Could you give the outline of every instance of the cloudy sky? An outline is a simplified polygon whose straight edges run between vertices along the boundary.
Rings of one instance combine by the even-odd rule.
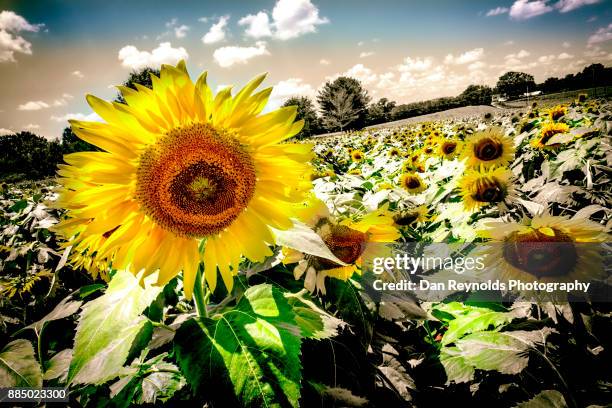
[[[26,129],[49,138],[59,137],[69,118],[95,118],[83,98],[88,92],[110,100],[117,94],[113,86],[123,82],[131,70],[185,59],[192,78],[207,69],[214,88],[230,84],[240,85],[259,72],[269,71],[267,85],[275,85],[271,105],[276,107],[287,97],[297,94],[313,96],[324,82],[344,73],[360,79],[374,98],[387,97],[402,103],[458,94],[470,83],[494,85],[498,76],[509,69],[532,73],[538,81],[575,72],[592,62],[612,65],[612,0],[544,0],[442,1],[278,0],[222,1],[92,0],[85,2],[66,0],[0,1],[0,135]]]

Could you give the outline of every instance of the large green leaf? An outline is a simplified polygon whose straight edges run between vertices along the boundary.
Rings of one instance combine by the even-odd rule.
[[[28,328],[33,329],[36,333],[40,333],[41,330],[45,324],[51,321],[61,319],[70,316],[78,311],[82,303],[81,301],[72,300],[72,295],[70,295],[65,298],[49,313],[41,319],[25,327],[24,329]]]
[[[22,339],[18,339],[8,344],[0,352],[0,387],[17,387],[40,388],[42,385],[42,374],[41,369],[35,357],[34,350],[30,342]]]
[[[544,390],[537,395],[533,398],[526,402],[520,403],[515,407],[519,408],[566,408],[567,404],[563,395],[559,391],[553,390]]]
[[[440,310],[452,315],[456,318],[448,322],[448,329],[441,340],[441,344],[448,345],[454,342],[466,334],[487,330],[489,327],[498,328],[516,318],[525,316],[524,308],[518,307],[507,312],[502,312],[496,311],[486,308],[476,307],[462,304],[458,302],[453,302],[449,304],[441,304],[436,306],[436,310]]]
[[[70,363],[72,358],[73,350],[71,349],[66,349],[59,352],[50,359],[47,364],[47,368],[43,376],[43,380],[50,380],[58,378],[60,382],[65,382],[67,376]]]
[[[529,359],[529,349],[545,342],[547,336],[553,331],[549,327],[541,330],[528,331],[516,330],[518,331],[497,332],[482,331],[470,334],[456,341],[456,347],[443,347],[441,351],[440,360],[446,371],[448,382],[465,382],[473,379],[475,369],[484,370],[494,370],[506,374],[518,374],[527,366]]]
[[[104,295],[88,303],[83,306],[75,338],[73,358],[71,362],[68,377],[68,383],[85,383],[100,384],[117,376],[117,372],[123,365],[138,334],[144,330],[150,329],[150,321],[140,315],[161,291],[161,287],[147,286],[142,288],[138,278],[126,271],[119,271],[112,279],[107,290]]]
[[[227,312],[205,319],[191,319],[182,325],[175,336],[175,351],[180,368],[193,388],[225,406],[241,405],[249,407],[290,406],[297,407],[300,395],[301,367],[300,359],[301,333],[290,305],[279,290],[268,284],[261,284],[248,289],[235,307]]]

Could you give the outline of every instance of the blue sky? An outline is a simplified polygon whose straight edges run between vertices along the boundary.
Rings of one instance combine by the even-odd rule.
[[[109,99],[115,96],[114,84],[121,83],[132,69],[186,58],[188,68],[194,77],[206,68],[214,86],[241,84],[262,71],[270,72],[266,84],[275,86],[270,106],[277,106],[288,96],[300,94],[312,97],[325,81],[342,74],[354,76],[362,82],[374,98],[387,97],[402,103],[457,94],[471,83],[494,85],[500,74],[508,70],[519,70],[531,73],[539,80],[578,71],[592,62],[612,63],[612,10],[609,0],[566,0],[452,1],[323,1],[317,0],[185,1],[4,1],[0,1],[0,79],[3,91],[0,97],[0,134],[28,129],[50,138],[58,137],[69,117],[94,118],[83,97],[88,92]]]

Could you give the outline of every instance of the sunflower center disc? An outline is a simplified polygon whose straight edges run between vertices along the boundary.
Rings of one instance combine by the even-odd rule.
[[[366,234],[343,225],[336,225],[332,227],[330,232],[323,237],[324,241],[333,254],[339,259],[348,264],[354,263],[361,255],[364,249],[364,245],[366,241]],[[318,258],[319,263],[323,266],[329,268],[338,267],[339,265],[329,260],[322,258]]]
[[[474,151],[475,156],[481,160],[485,161],[489,161],[494,160],[498,158],[502,155],[502,144],[490,138],[483,139],[475,146]]]
[[[575,268],[577,261],[577,254],[575,246],[571,238],[560,231],[553,229],[554,236],[547,235],[539,231],[534,231],[524,234],[514,233],[504,244],[504,257],[508,263],[519,269],[538,277],[563,276],[567,275]]]
[[[174,129],[149,148],[141,155],[137,176],[137,198],[146,214],[162,227],[178,235],[188,237],[204,237],[218,233],[229,226],[247,206],[254,193],[256,181],[256,174],[252,158],[236,138],[207,124],[195,124]]]
[[[498,203],[502,201],[505,195],[504,191],[502,187],[498,181],[494,179],[477,180],[475,192],[472,196],[473,199],[480,202],[494,203]]]
[[[414,177],[410,177],[406,182],[406,186],[410,189],[415,189],[419,187],[420,185],[420,183],[418,179]]]
[[[446,142],[443,146],[443,152],[446,154],[450,154],[454,152],[456,148],[456,143],[448,142]]]

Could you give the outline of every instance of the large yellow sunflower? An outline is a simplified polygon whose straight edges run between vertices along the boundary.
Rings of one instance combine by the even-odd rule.
[[[420,193],[425,190],[427,186],[420,176],[417,173],[410,172],[400,175],[400,186],[404,188],[408,192],[412,194],[416,194]]]
[[[294,272],[295,279],[300,279],[306,272],[305,281],[305,288],[312,292],[317,291],[325,294],[325,277],[331,277],[347,281],[355,273],[360,273],[364,258],[376,256],[382,247],[374,243],[388,243],[393,242],[401,236],[395,225],[391,214],[384,208],[380,209],[359,217],[335,217],[331,215],[326,205],[314,197],[309,204],[307,209],[301,213],[300,217],[320,235],[323,241],[334,255],[347,265],[340,265],[331,260],[307,255],[295,250],[284,248],[283,252],[285,256],[283,262],[287,264],[297,262]]]
[[[552,216],[547,214],[541,214],[531,219],[526,218],[522,223],[498,221],[485,223],[485,229],[479,232],[480,236],[491,239],[493,243],[481,251],[485,258],[485,271],[503,280],[517,279],[526,282],[536,279],[543,282],[567,282],[575,280],[587,281],[597,276],[601,267],[596,264],[601,261],[600,250],[597,246],[589,246],[583,244],[605,242],[610,239],[606,227],[583,217]]]
[[[479,167],[482,165],[486,167],[495,166],[503,166],[509,164],[514,158],[515,149],[512,138],[506,136],[501,128],[497,127],[490,127],[483,131],[470,135],[465,141],[461,156],[466,162],[466,166],[471,167]]]
[[[461,178],[458,183],[460,193],[464,207],[469,211],[476,210],[486,205],[493,204],[497,204],[503,202],[512,190],[511,180],[513,176],[512,171],[505,167],[492,167],[488,169],[482,167],[479,169],[468,169]]]
[[[549,144],[550,139],[556,134],[565,133],[569,132],[569,126],[564,123],[549,122],[542,125],[539,137],[534,138],[531,142],[531,145],[536,148],[543,149],[556,149],[562,145],[559,143],[555,143]]]
[[[125,268],[136,274],[143,271],[145,276],[158,272],[157,283],[163,285],[182,271],[186,296],[191,297],[198,265],[203,261],[205,281],[212,290],[216,287],[218,267],[226,288],[231,290],[242,255],[253,261],[261,261],[272,252],[268,245],[276,242],[269,228],[289,229],[296,206],[310,188],[311,145],[279,143],[298,133],[303,125],[302,121],[295,122],[296,107],[286,107],[260,116],[272,88],[253,93],[265,78],[265,74],[255,78],[233,97],[228,87],[213,97],[204,72],[194,85],[187,72],[183,60],[175,66],[162,65],[160,77],[152,76],[152,89],[137,85],[135,89],[119,87],[127,104],[109,103],[89,94],[86,101],[106,122],[71,121],[73,131],[82,139],[100,148],[100,152],[75,153],[65,156],[66,165],[60,166],[61,186],[58,204],[67,209],[67,218],[58,225],[59,232],[67,238],[75,253],[91,257],[95,262],[108,261],[115,268]]]

